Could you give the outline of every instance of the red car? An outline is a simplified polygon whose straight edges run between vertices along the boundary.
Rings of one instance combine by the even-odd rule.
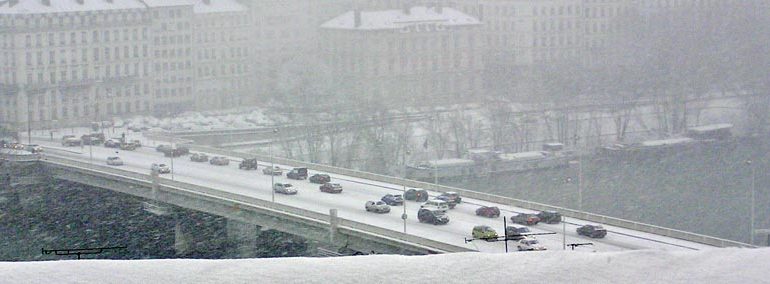
[[[336,183],[329,183],[327,182],[320,186],[319,188],[322,192],[333,193],[340,193],[342,192],[342,188],[340,184]]]
[[[491,218],[496,218],[500,216],[500,211],[498,207],[492,206],[484,206],[480,207],[475,211],[476,215]]]
[[[540,218],[536,215],[535,214],[521,213],[522,214],[518,214],[511,217],[511,221],[514,223],[522,224],[527,225],[535,225],[539,223],[540,222]]]

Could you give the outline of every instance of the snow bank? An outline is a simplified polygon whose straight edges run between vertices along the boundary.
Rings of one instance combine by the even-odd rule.
[[[332,258],[295,258],[227,260],[139,260],[128,261],[96,260],[33,262],[0,262],[0,279],[6,283],[253,283],[501,283],[753,283],[767,283],[770,273],[766,262],[770,255],[770,249],[737,249],[731,248],[700,251],[663,251],[649,250],[603,253],[568,251],[529,252],[502,254],[466,253],[425,256],[380,255]]]

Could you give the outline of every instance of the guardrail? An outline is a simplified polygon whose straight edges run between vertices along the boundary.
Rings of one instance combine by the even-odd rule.
[[[564,216],[638,231],[720,247],[756,247],[750,244],[668,228],[597,214],[580,211],[557,206],[473,191],[465,189],[440,185],[371,173],[348,169],[281,158],[273,157],[274,163],[298,167],[306,167],[318,171],[349,176],[380,182],[413,187],[419,187],[440,192],[454,191],[466,197],[499,204],[539,211],[551,210],[560,212]],[[262,161],[269,161],[270,157],[265,155],[251,154],[196,145],[189,145],[190,150],[220,155],[242,158],[256,158]]]
[[[273,211],[279,214],[290,215],[315,223],[319,226],[329,227],[330,215],[277,203],[269,202],[261,199],[228,192],[184,182],[169,180],[165,178],[159,178],[158,183],[162,187],[185,191],[197,195],[243,203],[248,205]],[[467,248],[440,242],[396,231],[338,217],[339,221],[338,229],[361,231],[374,236],[382,237],[442,252],[463,252],[472,250]],[[120,169],[101,166],[95,167],[91,164],[74,160],[59,157],[47,156],[45,162],[92,173],[103,173],[113,177],[117,176],[137,181],[149,187],[152,183],[151,175],[138,173]]]

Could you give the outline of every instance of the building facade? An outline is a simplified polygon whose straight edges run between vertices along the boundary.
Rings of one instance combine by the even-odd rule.
[[[484,66],[481,56],[485,46],[478,36],[482,25],[477,19],[454,9],[440,6],[415,6],[402,9],[372,11],[360,10],[349,11],[321,25],[320,38],[320,56],[333,75],[336,86],[346,86],[354,99],[368,104],[402,106],[406,103],[413,105],[443,103],[450,103],[465,98],[477,96],[483,93],[481,76]]]
[[[0,126],[10,129],[19,129],[28,126],[36,128],[64,126],[70,123],[105,119],[112,115],[147,112],[152,109],[152,99],[149,95],[152,84],[149,64],[151,44],[150,16],[143,3],[135,0],[117,1],[76,0],[72,1],[28,0],[13,0],[0,3],[0,69]]]

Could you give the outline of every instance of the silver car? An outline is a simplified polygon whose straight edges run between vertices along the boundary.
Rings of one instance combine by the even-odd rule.
[[[273,190],[277,193],[287,194],[288,195],[292,195],[297,194],[297,190],[290,184],[286,183],[275,183],[273,186]]]
[[[123,165],[123,161],[118,157],[114,156],[110,157],[108,157],[106,161],[107,165],[115,166],[119,166]]]
[[[390,206],[385,203],[386,202],[380,201],[367,201],[365,205],[365,207],[366,211],[370,212],[381,213],[389,213],[390,211]]]

